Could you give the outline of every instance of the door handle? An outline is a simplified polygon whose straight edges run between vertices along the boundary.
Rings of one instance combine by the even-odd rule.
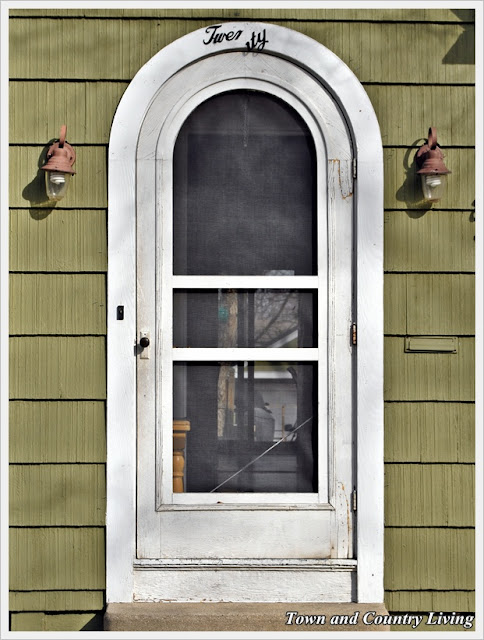
[[[138,352],[140,359],[150,359],[150,342],[149,331],[140,331],[139,347]]]

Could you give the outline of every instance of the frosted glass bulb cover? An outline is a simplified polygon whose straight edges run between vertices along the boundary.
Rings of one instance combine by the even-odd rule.
[[[444,192],[446,181],[446,174],[421,174],[422,182],[422,190],[425,200],[432,202],[438,202],[442,197]]]
[[[49,200],[58,201],[62,199],[66,194],[71,174],[57,171],[46,171],[46,189]]]

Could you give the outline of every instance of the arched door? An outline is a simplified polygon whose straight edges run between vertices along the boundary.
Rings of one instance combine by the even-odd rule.
[[[248,25],[220,26],[205,29],[201,47],[223,47],[178,66],[160,82],[143,115],[135,147],[136,293],[135,319],[136,403],[136,537],[128,580],[136,600],[350,601],[357,598],[358,566],[356,515],[358,407],[355,382],[359,373],[353,334],[357,311],[356,143],[346,115],[332,92],[301,64],[272,50],[268,43],[281,31],[250,24],[252,36],[242,50],[238,44]]]
[[[216,594],[203,583],[186,565],[226,562],[233,569],[262,575],[258,595],[277,599],[291,589],[292,577],[282,581],[271,568],[288,562],[293,573],[310,562],[328,570],[311,576],[306,589],[322,589],[317,577],[330,582],[345,576],[346,595],[350,598],[356,562],[353,558],[353,430],[351,372],[353,173],[351,141],[343,118],[328,93],[306,73],[291,63],[270,56],[231,52],[204,59],[177,73],[161,89],[146,116],[138,146],[138,331],[151,341],[138,355],[138,494],[137,551],[140,588],[153,593],[155,571],[181,571],[185,598],[232,599],[233,577],[228,573]],[[168,581],[157,597],[183,597]],[[330,572],[335,560],[339,571]]]

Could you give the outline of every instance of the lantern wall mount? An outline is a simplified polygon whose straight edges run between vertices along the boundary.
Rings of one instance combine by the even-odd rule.
[[[425,200],[431,203],[439,201],[443,194],[446,182],[446,175],[452,173],[445,165],[443,160],[444,156],[440,148],[437,143],[437,130],[433,127],[429,127],[428,142],[418,150],[416,157],[416,161],[418,168],[417,174],[421,176],[421,182],[423,195]]]
[[[72,167],[76,159],[76,154],[72,146],[65,141],[67,128],[66,125],[61,125],[59,140],[50,146],[47,155],[47,161],[42,168],[45,172],[46,190],[49,201],[59,201],[65,196],[69,184],[70,178],[75,172]]]

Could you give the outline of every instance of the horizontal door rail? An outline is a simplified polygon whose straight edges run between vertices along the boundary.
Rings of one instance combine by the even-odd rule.
[[[205,361],[228,362],[255,361],[273,362],[304,361],[317,361],[319,352],[318,348],[174,348],[172,351],[174,361]]]
[[[285,289],[317,289],[319,284],[319,280],[318,276],[292,276],[288,275],[260,276],[195,276],[173,276],[170,278],[173,289]]]

